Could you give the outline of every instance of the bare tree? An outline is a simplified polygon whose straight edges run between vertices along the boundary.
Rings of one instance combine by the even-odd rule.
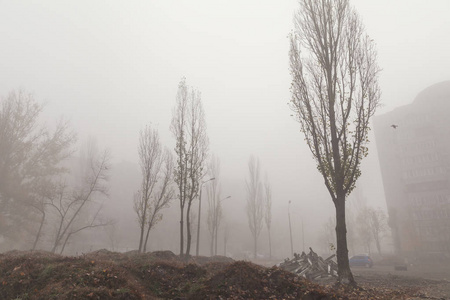
[[[176,101],[176,105],[173,111],[172,122],[170,128],[176,140],[176,144],[175,148],[176,156],[174,179],[178,187],[178,196],[180,207],[180,256],[188,257],[190,253],[191,242],[192,238],[190,214],[192,203],[198,195],[202,177],[204,174],[204,166],[207,156],[208,146],[209,142],[206,133],[206,125],[200,92],[188,87],[184,79],[179,83]],[[186,231],[187,235],[186,248],[184,252],[184,228],[185,230],[184,217],[186,213]],[[188,209],[185,211],[186,203]]]
[[[368,153],[367,142],[368,144],[369,121],[379,104],[380,90],[378,83],[379,68],[376,61],[376,51],[373,41],[365,34],[363,25],[354,9],[350,7],[348,0],[300,0],[300,9],[295,17],[295,30],[290,39],[290,69],[292,77],[291,93],[292,92],[291,106],[299,122],[306,141],[317,163],[317,168],[322,175],[336,210],[337,259],[338,263],[338,283],[356,284],[349,266],[346,231],[345,202],[361,173],[360,168],[361,161]]]
[[[157,130],[147,126],[141,131],[138,151],[142,176],[141,188],[134,194],[134,209],[137,215],[140,229],[139,252],[146,252],[146,248],[150,231],[162,218],[161,210],[168,206],[173,197],[173,189],[171,185],[173,178],[173,167],[174,169],[173,159],[168,149],[163,150]]]
[[[265,207],[264,214],[264,220],[268,231],[269,247],[269,257],[271,260],[272,256],[272,253],[271,248],[272,250],[271,243],[271,229],[272,213],[271,209],[272,205],[272,192],[270,184],[267,175],[266,176],[266,177],[264,185],[264,190],[265,196],[264,198],[265,202],[264,209]]]
[[[108,175],[110,167],[109,161],[110,157],[108,150],[100,153],[94,143],[90,141],[87,146],[87,152],[81,153],[80,160],[80,176],[77,183],[70,185],[63,181],[57,185],[57,191],[48,203],[56,212],[58,217],[57,228],[51,252],[55,253],[59,246],[61,248],[60,253],[63,252],[67,243],[72,236],[81,231],[88,229],[110,225],[113,222],[109,220],[102,220],[100,213],[102,209],[102,205],[95,200],[108,195]],[[91,216],[88,214],[95,209],[95,213]]]
[[[33,95],[20,91],[13,91],[5,98],[1,98],[0,117],[0,219],[8,221],[0,222],[0,232],[7,240],[9,245],[18,240],[25,240],[24,235],[35,235],[33,249],[35,248],[41,235],[43,225],[46,219],[46,207],[44,203],[49,194],[54,178],[66,172],[61,163],[71,155],[73,146],[76,140],[76,134],[70,130],[68,122],[60,120],[52,130],[46,124],[41,124],[39,119],[44,107],[36,101]],[[40,223],[36,232],[35,222]]]
[[[381,255],[381,241],[384,235],[387,231],[387,217],[386,212],[379,208],[375,209],[373,208],[369,208],[369,221],[371,232],[377,248],[379,255]]]
[[[358,236],[359,241],[361,242],[366,252],[371,253],[371,246],[373,238],[370,225],[370,209],[366,206],[365,206],[357,212],[356,223],[358,224],[357,227],[356,232]]]
[[[220,160],[213,155],[208,165],[208,176],[216,179],[209,183],[206,187],[208,199],[207,220],[207,224],[210,235],[210,255],[217,255],[217,240],[217,235],[218,229],[222,215],[221,205],[220,200],[221,195],[220,178]]]
[[[262,228],[263,216],[263,204],[262,186],[260,178],[260,164],[259,159],[257,159],[253,156],[251,156],[248,163],[249,173],[249,181],[246,180],[247,198],[247,214],[249,226],[253,239],[254,247],[253,252],[254,258],[256,258],[257,252],[257,241]]]

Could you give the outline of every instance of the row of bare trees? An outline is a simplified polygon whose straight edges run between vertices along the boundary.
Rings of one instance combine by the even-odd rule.
[[[206,134],[206,125],[200,92],[188,86],[184,77],[179,84],[170,129],[175,138],[175,160],[169,150],[161,145],[160,138],[157,130],[147,126],[141,131],[140,136],[138,150],[142,179],[139,190],[134,194],[134,209],[136,213],[140,231],[138,252],[146,252],[150,232],[163,217],[162,210],[170,205],[171,201],[177,198],[179,202],[180,212],[180,256],[188,257],[190,255],[192,240],[192,204],[199,195],[202,179],[205,174],[208,148],[208,138]]]
[[[72,237],[83,230],[108,225],[111,221],[104,219],[101,213],[101,202],[107,194],[108,189],[109,155],[107,151],[101,153],[92,142],[86,145],[80,154],[75,168],[74,159],[76,135],[70,128],[69,123],[61,120],[51,129],[40,121],[43,106],[37,102],[33,96],[22,91],[13,91],[5,98],[1,98],[0,119],[0,234],[12,247],[26,246],[32,240],[32,250],[46,246],[39,246],[43,236],[50,242],[51,251],[62,253]]]

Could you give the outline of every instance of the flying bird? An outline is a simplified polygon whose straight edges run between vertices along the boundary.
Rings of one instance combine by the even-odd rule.
[[[398,125],[394,124],[393,124],[389,127],[391,127],[395,129],[397,129]]]

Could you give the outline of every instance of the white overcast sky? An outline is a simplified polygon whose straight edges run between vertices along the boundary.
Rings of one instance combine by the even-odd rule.
[[[222,175],[242,182],[247,174],[247,161],[250,154],[258,155],[273,184],[275,202],[286,204],[288,200],[296,200],[299,209],[331,204],[295,121],[291,119],[288,107],[290,79],[288,68],[288,34],[293,27],[292,16],[298,5],[296,0],[220,0],[74,1],[10,1],[0,0],[0,95],[5,96],[13,89],[22,88],[34,94],[38,100],[46,103],[46,114],[49,123],[62,115],[69,119],[82,140],[89,136],[96,137],[100,145],[110,148],[115,160],[137,162],[137,145],[139,128],[150,122],[158,128],[165,144],[172,149],[173,141],[169,128],[178,83],[184,75],[188,83],[201,91],[206,114],[211,151],[222,160]],[[368,33],[377,43],[380,66],[384,69],[380,77],[383,107],[380,113],[411,102],[417,93],[431,84],[450,79],[450,0],[353,0],[353,4],[360,13]],[[376,153],[372,151],[365,176],[377,184],[367,188],[368,197],[383,204]],[[227,195],[240,187],[228,186]]]

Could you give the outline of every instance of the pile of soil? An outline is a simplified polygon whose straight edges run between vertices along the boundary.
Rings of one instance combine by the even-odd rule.
[[[100,250],[77,257],[61,256],[45,252],[24,252],[16,251],[0,254],[0,299],[324,299],[406,299],[416,294],[416,288],[398,290],[361,288],[352,290],[334,289],[332,285],[322,286],[276,267],[266,268],[246,261],[235,261],[225,257],[208,257],[192,258],[186,263],[169,250],[143,254],[110,252],[106,250]]]

